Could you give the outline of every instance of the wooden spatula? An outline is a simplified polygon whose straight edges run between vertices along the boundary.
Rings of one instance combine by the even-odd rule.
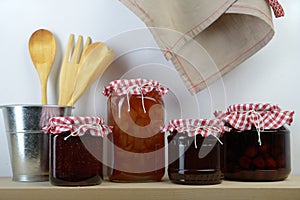
[[[100,77],[113,60],[114,56],[114,52],[112,50],[108,50],[108,48],[105,43],[98,42],[92,44],[88,46],[84,53],[85,56],[84,56],[82,64],[79,68],[76,78],[74,92],[72,97],[68,102],[67,106],[73,106],[79,98],[84,92],[88,88],[92,85],[92,83]]]
[[[76,43],[76,44],[73,50],[74,39],[74,35],[70,34],[66,51],[62,65],[60,73],[60,85],[59,98],[58,105],[66,106],[68,102],[72,97],[74,91],[75,85],[75,80],[79,69],[81,64],[82,64],[84,56],[84,52],[89,45],[90,45],[91,41],[90,37],[87,38],[84,47],[82,47],[82,40],[83,40],[82,36],[79,36]]]

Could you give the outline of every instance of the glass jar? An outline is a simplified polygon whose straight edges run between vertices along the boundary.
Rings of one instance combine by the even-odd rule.
[[[258,136],[255,126],[252,130],[240,131],[233,129],[231,131],[224,134],[224,174],[225,178],[230,180],[259,181],[277,181],[286,179],[290,173],[291,169],[290,144],[290,131],[284,126],[275,130],[265,130],[260,132],[261,144],[260,146],[258,142]]]
[[[82,186],[97,185],[101,183],[103,178],[103,166],[102,162],[103,146],[103,136],[109,132],[109,127],[104,127],[102,118],[92,117],[62,117],[60,118],[56,117],[50,119],[50,125],[46,130],[51,133],[50,138],[49,163],[50,161],[49,172],[49,179],[51,184],[59,186]]]
[[[162,97],[168,89],[161,87],[159,83],[155,81],[140,79],[132,80],[119,80],[112,83],[107,87],[109,99],[108,100],[108,124],[113,127],[113,132],[108,137],[109,141],[108,148],[108,177],[110,181],[121,182],[137,182],[160,181],[165,172],[165,152],[164,148],[165,144],[164,135],[159,129],[164,123],[164,103]],[[119,91],[120,87],[119,83],[125,82],[128,84],[122,85],[123,93]]]
[[[224,145],[222,150],[223,154],[223,164],[222,169],[225,179],[241,181],[278,181],[286,179],[290,173],[291,169],[290,142],[290,131],[285,127],[285,123],[289,125],[293,122],[294,111],[282,111],[277,105],[265,104],[260,103],[256,104],[250,103],[252,104],[238,104],[230,106],[229,107],[226,112],[215,112],[216,117],[223,119],[227,126],[231,128],[231,131],[225,132],[223,136]]]
[[[205,120],[197,119],[195,120],[175,120],[171,121],[167,129],[164,130],[170,130],[170,134],[168,137],[168,175],[170,180],[174,183],[181,184],[200,185],[217,184],[221,183],[223,176],[220,167],[220,142],[219,138],[223,130],[221,121],[217,120]]]

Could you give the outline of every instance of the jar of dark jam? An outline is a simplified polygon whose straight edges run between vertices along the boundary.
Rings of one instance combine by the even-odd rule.
[[[221,183],[223,176],[220,167],[220,146],[221,144],[219,138],[224,130],[224,126],[220,120],[187,119],[189,120],[171,120],[168,126],[164,131],[168,130],[170,134],[168,137],[168,175],[171,182],[179,184],[202,185],[217,184]]]
[[[103,146],[103,137],[110,132],[110,128],[104,125],[102,119],[97,117],[55,117],[50,119],[49,126],[44,130],[50,133],[50,141],[49,160],[50,164],[49,169],[49,179],[51,184],[59,186],[82,186],[97,185],[101,183],[103,178],[103,166],[102,162]]]
[[[222,148],[224,162],[222,168],[225,179],[241,181],[279,181],[287,178],[291,171],[290,138],[290,133],[284,124],[290,125],[293,119],[294,111],[282,111],[277,105],[265,104],[237,104],[229,107],[223,118],[227,125],[232,128],[230,132],[225,132],[222,139],[224,144]]]
[[[108,177],[110,181],[121,182],[139,182],[160,181],[164,175],[165,171],[165,146],[164,133],[160,132],[160,128],[164,123],[164,103],[162,97],[168,90],[160,85],[157,81],[141,79],[133,79],[129,80],[118,80],[111,82],[109,86],[105,88],[104,94],[109,97],[108,102],[108,124],[113,127],[113,132],[108,137]]]

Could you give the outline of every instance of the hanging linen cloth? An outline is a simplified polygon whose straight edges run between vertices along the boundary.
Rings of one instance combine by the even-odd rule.
[[[273,37],[274,31],[272,15],[270,6],[272,7],[275,17],[280,17],[284,15],[284,11],[277,0],[119,0],[139,17],[148,27],[167,60],[171,60],[184,82],[189,91],[193,94],[197,93],[230,71],[264,47]]]

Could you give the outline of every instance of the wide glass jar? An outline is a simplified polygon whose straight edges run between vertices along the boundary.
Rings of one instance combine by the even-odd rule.
[[[81,117],[77,116],[75,117],[54,117],[50,119],[49,126],[44,129],[44,131],[50,133],[49,168],[49,179],[51,184],[59,186],[82,186],[97,185],[101,183],[103,178],[103,166],[102,161],[103,155],[103,137],[110,132],[110,128],[104,125],[102,118],[94,117]]]
[[[233,105],[228,108],[227,112],[223,114],[223,118],[227,125],[232,128],[230,132],[225,132],[223,138],[223,154],[224,158],[223,169],[225,179],[244,181],[278,181],[286,179],[290,173],[291,169],[290,140],[290,132],[285,126],[285,124],[290,125],[293,119],[294,111],[281,111],[277,105],[265,104],[240,104],[236,105]]]
[[[118,80],[111,82],[109,86],[105,88],[104,94],[109,97],[107,109],[108,111],[108,124],[113,127],[113,132],[108,137],[108,177],[110,181],[123,182],[133,182],[160,181],[165,172],[165,154],[164,145],[165,147],[164,133],[160,132],[160,128],[164,123],[164,103],[162,97],[168,90],[160,85],[157,81],[141,79],[133,79],[129,80]]]
[[[221,183],[223,176],[220,167],[220,148],[221,142],[219,138],[224,131],[224,125],[220,120],[188,119],[182,119],[178,120],[171,120],[167,128],[162,129],[165,131],[169,131],[171,133],[168,137],[168,174],[169,178],[173,183],[182,184],[200,185],[217,184]]]
[[[273,130],[265,130],[260,133],[261,145],[259,145],[257,131],[254,126],[252,130],[240,131],[234,129],[230,132],[224,134],[224,173],[226,179],[237,180],[269,181],[276,180],[283,180],[287,178],[290,173],[291,169],[290,146],[290,131],[283,126],[281,128]]]

